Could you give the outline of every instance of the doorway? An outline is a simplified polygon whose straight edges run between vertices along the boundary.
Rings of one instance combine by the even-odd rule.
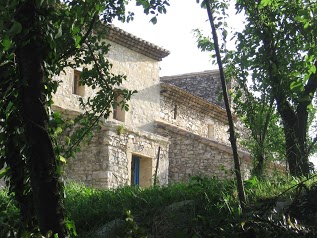
[[[152,170],[152,159],[150,158],[137,155],[132,155],[131,166],[131,176],[130,180],[132,186],[149,187],[152,185],[152,175],[153,177]]]

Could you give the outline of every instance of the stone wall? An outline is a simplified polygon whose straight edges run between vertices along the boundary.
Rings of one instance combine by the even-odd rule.
[[[80,112],[82,111],[79,106],[79,101],[80,96],[73,94],[72,91],[73,87],[74,69],[70,68],[66,68],[64,71],[54,77],[54,81],[55,80],[61,83],[60,84],[55,95],[53,97],[54,104],[56,107],[60,107],[64,109],[69,110]],[[88,87],[85,87],[85,94],[88,98],[88,96],[93,96],[95,91]]]
[[[138,155],[152,160],[151,167],[152,174],[154,177],[158,155],[158,148],[161,148],[159,159],[159,165],[157,175],[158,182],[162,185],[168,183],[168,168],[169,164],[168,153],[169,141],[165,138],[133,128],[127,127],[115,122],[106,122],[98,133],[96,133],[90,143],[81,147],[81,152],[77,153],[76,158],[68,160],[64,173],[65,179],[83,182],[87,185],[102,188],[116,188],[116,187],[130,184],[131,170],[131,161],[132,155]],[[147,186],[153,182],[148,181]]]
[[[159,72],[159,63],[155,60],[117,44],[113,42],[110,42],[111,46],[107,57],[112,64],[113,64],[112,73],[117,74],[123,74],[127,76],[127,80],[122,83],[121,87],[138,91],[128,103],[130,106],[130,110],[125,113],[125,124],[128,126],[132,126],[146,131],[153,132],[154,130],[154,120],[159,118],[160,99]],[[55,79],[61,82],[56,94],[53,99],[55,106],[60,107],[64,109],[76,111],[80,112],[78,99],[80,96],[72,94],[74,71],[74,69],[68,68],[60,75],[55,77]],[[95,95],[95,91],[85,85],[85,97],[91,96]],[[110,114],[109,120],[114,120]]]
[[[171,143],[169,149],[169,182],[175,182],[186,181],[190,176],[201,175],[211,177],[216,176],[221,179],[233,177],[233,172],[234,164],[231,147],[213,140],[205,138],[176,126],[159,121],[156,124],[156,129],[157,133],[169,139]],[[251,162],[248,154],[241,151],[239,153],[241,165],[241,169],[244,179],[248,178],[250,174],[250,168]]]
[[[211,115],[208,110],[211,110],[206,107],[205,110],[197,110],[197,106],[192,101],[185,98],[178,100],[162,95],[161,100],[161,120],[165,121],[169,123],[206,138],[210,138],[214,140],[218,141],[222,143],[229,144],[228,126],[226,122],[222,120],[218,120]],[[176,120],[174,114],[174,112],[176,106],[177,107]]]
[[[130,109],[126,114],[126,125],[131,126],[154,133],[154,121],[159,118],[160,104],[160,95],[159,62],[136,52],[121,46],[110,41],[111,47],[108,56],[111,63],[113,63],[113,72],[117,74],[123,74],[127,75],[127,81],[123,82],[122,87],[133,90],[137,90],[139,92],[134,95],[129,103]]]

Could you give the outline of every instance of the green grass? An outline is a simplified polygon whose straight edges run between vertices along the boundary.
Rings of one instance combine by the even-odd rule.
[[[195,205],[195,215],[205,216],[207,212],[217,215],[217,219],[223,217],[224,220],[228,214],[228,208],[224,205],[224,199],[231,197],[235,194],[234,183],[230,181],[222,182],[215,179],[208,179],[196,178],[187,183],[182,183],[174,184],[164,187],[153,187],[146,189],[141,189],[137,187],[124,187],[114,190],[99,190],[76,184],[69,184],[66,189],[67,195],[65,206],[70,219],[75,220],[78,232],[82,234],[95,229],[100,226],[112,220],[119,218],[123,218],[127,210],[130,210],[137,221],[142,223],[143,228],[150,230],[152,226],[156,215],[160,214],[168,205],[182,201],[193,201]],[[231,205],[238,206],[238,204],[231,201]]]
[[[240,223],[245,222],[255,229],[263,229],[256,226],[260,223],[247,217],[241,216],[237,195],[235,181],[222,181],[198,177],[194,177],[188,183],[177,183],[162,187],[157,186],[146,189],[135,187],[126,187],[110,190],[105,190],[90,188],[77,183],[68,183],[65,189],[66,196],[65,201],[65,206],[68,219],[75,222],[79,237],[94,237],[93,233],[100,227],[113,220],[130,218],[130,222],[126,229],[132,234],[138,234],[124,237],[143,237],[139,234],[156,234],[155,237],[233,237],[238,237],[242,231]],[[284,193],[282,192],[295,185],[299,181],[289,178],[280,176],[260,180],[253,178],[245,182],[246,191],[249,208],[248,214],[258,214],[257,210],[260,204],[282,193],[281,199],[289,199],[293,197],[294,188]],[[16,229],[18,225],[18,213],[13,201],[7,194],[6,190],[0,190],[0,237],[4,237],[9,230]],[[270,222],[263,221],[266,228],[271,229]],[[130,211],[133,217],[127,216],[127,211]],[[178,205],[182,208],[176,212],[172,209],[178,209]],[[310,184],[317,181],[313,180],[307,183]]]
[[[84,236],[87,232],[92,231],[112,220],[119,218],[123,218],[126,211],[130,210],[138,224],[146,230],[150,232],[162,211],[171,204],[189,200],[194,201],[194,212],[188,215],[193,222],[187,228],[186,237],[192,237],[196,233],[203,237],[212,234],[221,236],[221,229],[225,230],[229,232],[234,232],[233,227],[229,224],[236,223],[241,218],[237,195],[236,186],[233,181],[220,181],[216,179],[197,178],[192,178],[190,182],[174,184],[164,187],[152,187],[148,189],[141,189],[137,187],[125,187],[114,190],[101,190],[90,188],[76,184],[69,184],[66,190],[67,192],[66,206],[69,217],[76,222],[78,232]],[[260,180],[254,178],[245,182],[247,199],[253,210],[254,205],[272,198],[278,195],[298,182],[291,178],[281,176]],[[281,196],[281,199],[288,199],[292,197],[293,191],[292,189]]]

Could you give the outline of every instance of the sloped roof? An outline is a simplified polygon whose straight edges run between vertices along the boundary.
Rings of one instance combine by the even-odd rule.
[[[109,40],[139,53],[149,57],[155,60],[160,61],[165,57],[169,55],[170,53],[169,51],[152,43],[151,43],[129,33],[113,25],[109,25],[107,26],[108,30],[108,33],[106,37]]]
[[[169,76],[161,77],[161,82],[164,83],[173,85],[191,94],[201,98],[205,100],[210,103],[212,103],[224,108],[224,103],[222,97],[221,81],[220,80],[219,70],[208,70],[208,71],[189,73],[190,74],[185,74]]]

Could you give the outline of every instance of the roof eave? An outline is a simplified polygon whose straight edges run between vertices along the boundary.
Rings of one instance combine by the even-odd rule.
[[[110,41],[114,42],[127,48],[134,51],[144,55],[155,60],[160,61],[164,58],[170,54],[171,53],[167,50],[154,44],[144,40],[119,28],[114,26],[115,25],[107,25],[108,33],[105,38]]]

